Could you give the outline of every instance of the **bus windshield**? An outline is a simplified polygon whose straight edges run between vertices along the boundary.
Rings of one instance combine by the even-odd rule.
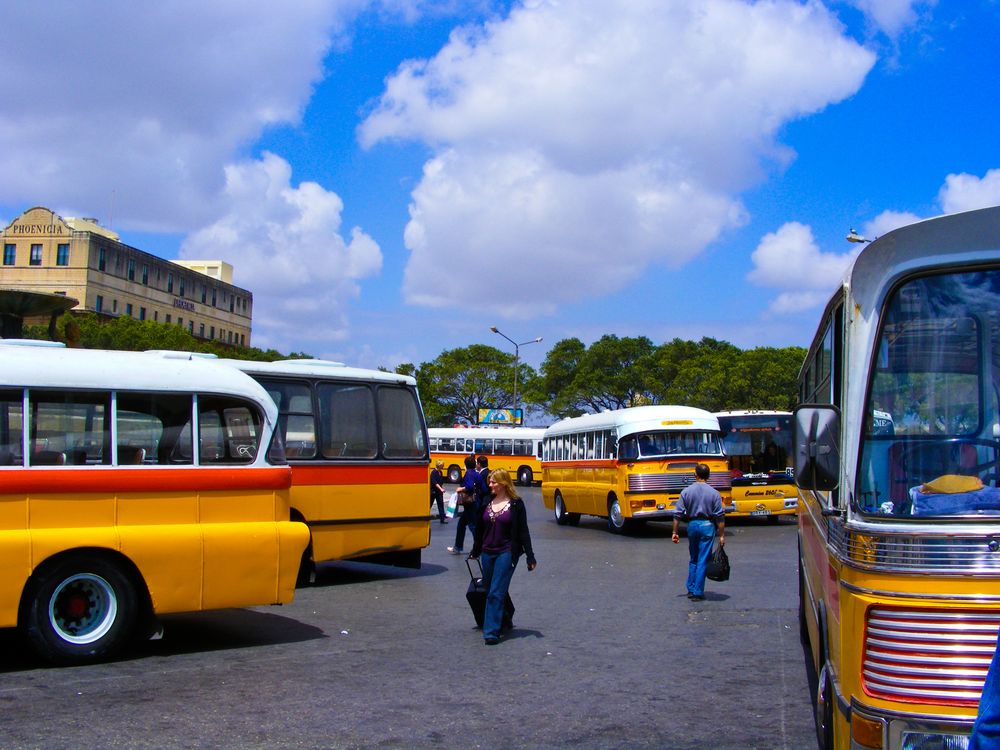
[[[654,458],[675,455],[722,455],[721,441],[718,434],[706,431],[650,431],[623,437],[619,442],[619,460]]]
[[[998,464],[998,386],[1000,354],[1000,270],[978,272],[950,273],[916,279],[900,286],[891,297],[875,352],[876,359],[865,414],[872,415],[865,427],[860,483],[859,510],[882,517],[1000,515],[1000,490],[997,486]]]
[[[734,474],[763,474],[773,472],[790,473],[790,458],[793,451],[792,414],[750,414],[718,415],[723,434],[725,448]]]

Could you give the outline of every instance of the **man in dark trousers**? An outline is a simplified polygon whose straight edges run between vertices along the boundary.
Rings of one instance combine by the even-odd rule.
[[[695,468],[696,481],[683,490],[675,507],[672,537],[673,544],[679,543],[679,523],[681,519],[687,520],[687,533],[689,541],[689,568],[686,586],[688,599],[704,600],[704,587],[706,575],[706,566],[712,550],[717,529],[721,546],[725,546],[724,525],[724,511],[720,493],[707,483],[710,476],[710,469],[705,463],[698,463]]]

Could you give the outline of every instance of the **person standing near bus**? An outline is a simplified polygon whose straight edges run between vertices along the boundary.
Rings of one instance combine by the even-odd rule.
[[[687,532],[689,543],[689,567],[686,585],[688,598],[694,600],[704,600],[704,589],[707,563],[713,547],[717,530],[721,547],[725,545],[724,524],[724,511],[720,493],[706,482],[710,476],[710,468],[705,463],[698,463],[695,468],[696,481],[682,491],[675,507],[675,513],[673,521],[672,543],[679,543],[679,523],[681,519],[687,520]]]
[[[455,555],[463,554],[464,548],[464,543],[467,527],[475,534],[476,519],[474,509],[476,502],[476,486],[479,480],[479,475],[476,469],[476,461],[474,456],[470,455],[465,458],[464,462],[466,469],[462,482],[462,486],[457,491],[459,495],[459,502],[462,506],[462,512],[457,525],[454,546],[447,547],[448,552]]]
[[[485,505],[474,532],[474,545],[468,559],[481,559],[484,587],[487,594],[483,625],[483,636],[485,645],[498,645],[503,626],[504,606],[513,573],[522,554],[526,557],[528,570],[533,571],[537,565],[532,547],[524,503],[519,497],[508,472],[498,468],[489,475],[488,484],[492,497]]]
[[[436,503],[438,509],[439,521],[442,525],[447,523],[444,505],[444,495],[443,478],[444,460],[438,459],[430,475],[430,499],[432,507]]]

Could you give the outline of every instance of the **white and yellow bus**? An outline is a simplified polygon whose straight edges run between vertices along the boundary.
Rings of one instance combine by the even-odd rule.
[[[446,477],[449,482],[459,483],[464,473],[464,457],[472,455],[483,455],[488,458],[490,470],[502,468],[508,471],[518,484],[529,486],[541,478],[541,440],[544,428],[476,426],[472,427],[429,428],[431,468],[439,460],[444,460]]]
[[[791,460],[793,437],[792,412],[760,410],[737,410],[714,413],[720,423],[725,451],[729,459],[732,479],[733,516],[765,517],[775,523],[781,515],[792,515],[796,512],[798,497]]]
[[[609,532],[623,533],[646,521],[672,521],[674,507],[681,491],[695,480],[694,469],[697,463],[706,463],[711,471],[709,483],[723,494],[724,506],[730,507],[730,472],[723,448],[718,420],[710,412],[686,406],[661,405],[634,407],[565,419],[550,426],[543,435],[542,492],[544,506],[552,510],[559,525],[578,523],[581,514],[606,518]]]
[[[291,517],[308,525],[312,539],[304,555],[300,584],[309,578],[316,562],[352,560],[420,568],[422,549],[430,543],[427,433],[414,378],[393,373],[349,367],[341,363],[312,359],[273,362],[219,360],[245,372],[262,384],[279,408],[279,424],[292,474]]]
[[[820,748],[899,750],[906,748],[965,748],[1000,627],[1000,310],[1000,207],[926,220],[891,232],[865,246],[825,309],[800,374],[800,405],[796,410],[795,478],[801,492],[798,514],[801,630],[810,647],[817,671],[816,710]]]
[[[51,662],[69,664],[106,658],[136,636],[152,632],[157,614],[291,602],[301,555],[309,539],[306,527],[289,520],[288,491],[291,479],[279,438],[273,437],[278,413],[264,389],[247,376],[214,363],[146,354],[0,344],[0,627],[19,628],[35,651]]]

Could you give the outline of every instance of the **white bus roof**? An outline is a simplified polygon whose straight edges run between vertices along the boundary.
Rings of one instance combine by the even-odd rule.
[[[373,381],[416,386],[416,380],[411,376],[377,370],[349,367],[340,362],[318,359],[294,359],[269,362],[232,359],[220,359],[219,362],[256,375],[270,375],[312,377],[335,380],[352,380]]]
[[[720,428],[717,418],[707,411],[692,407],[672,405],[654,405],[628,408],[585,415],[578,417],[561,420],[548,428],[545,433],[545,437],[563,434],[610,429],[614,429],[619,438],[627,435],[644,432],[668,430],[703,430],[719,432]]]
[[[461,438],[490,437],[532,439],[540,439],[545,432],[545,428],[520,427],[512,426],[489,426],[483,425],[479,426],[449,427],[443,428],[428,428],[428,436],[432,438]]]
[[[260,404],[273,424],[278,411],[266,391],[253,379],[229,367],[220,366],[216,361],[201,359],[184,359],[173,354],[169,357],[157,352],[137,352],[9,345],[0,342],[0,387],[38,387],[83,390],[132,390],[187,393],[191,392],[229,394],[246,398]]]

